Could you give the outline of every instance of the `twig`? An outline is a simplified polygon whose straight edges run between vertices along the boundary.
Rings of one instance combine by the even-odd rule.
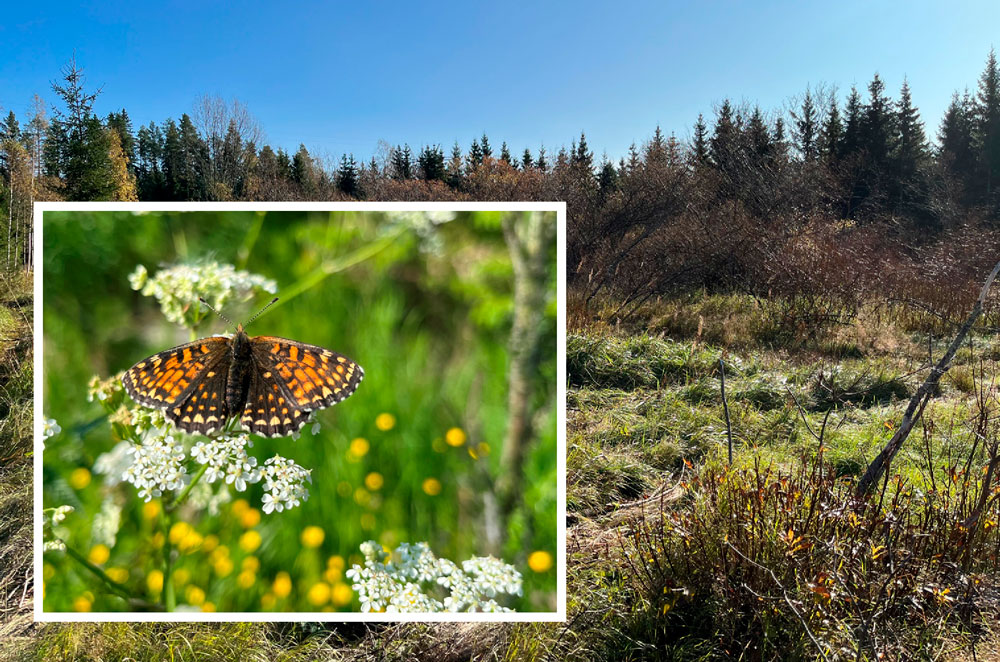
[[[728,446],[728,460],[730,467],[733,462],[733,443],[730,417],[725,388],[725,367],[723,359],[719,359],[722,398],[726,423]]]
[[[828,660],[822,645],[811,631],[803,617],[790,599],[787,592],[774,572],[770,569],[752,560],[745,555],[731,543],[727,541],[726,545],[739,556],[752,565],[768,573],[780,590],[785,601],[804,629],[806,633],[816,647],[820,656],[824,661]]]

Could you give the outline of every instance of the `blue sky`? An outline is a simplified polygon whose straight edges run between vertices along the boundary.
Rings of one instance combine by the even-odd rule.
[[[544,144],[551,153],[585,131],[592,150],[618,159],[633,141],[645,141],[657,125],[686,139],[699,112],[711,117],[714,107],[727,97],[773,110],[784,108],[809,85],[837,86],[843,96],[853,83],[863,89],[877,70],[895,98],[905,75],[931,137],[954,90],[975,86],[991,46],[1000,47],[1000,1],[978,0],[963,3],[842,1],[835,3],[769,2],[352,2],[119,2],[52,2],[33,12],[29,3],[11,3],[0,22],[0,107],[26,116],[34,93],[55,102],[51,83],[74,53],[91,87],[104,87],[95,109],[102,114],[125,107],[136,126],[191,111],[197,98],[205,94],[243,101],[259,121],[270,144],[294,151],[300,141],[315,153],[335,157],[346,151],[368,159],[381,139],[392,143],[460,145],[464,148],[485,131],[496,148],[505,139],[515,153]]]

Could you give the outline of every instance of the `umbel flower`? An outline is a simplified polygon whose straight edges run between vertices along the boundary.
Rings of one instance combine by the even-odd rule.
[[[215,262],[208,262],[198,265],[176,265],[159,271],[151,278],[145,266],[139,264],[129,278],[129,282],[133,289],[141,291],[142,295],[155,297],[160,304],[164,316],[171,322],[192,328],[197,324],[199,311],[198,298],[203,298],[216,309],[220,309],[232,299],[248,300],[257,289],[274,294],[277,290],[276,282],[259,275],[237,270],[232,265]]]
[[[357,592],[363,612],[507,612],[511,610],[501,605],[494,599],[502,594],[522,595],[522,576],[513,566],[493,557],[476,557],[463,562],[461,567],[447,559],[439,559],[431,552],[427,543],[401,543],[390,556],[374,541],[368,541],[359,547],[365,558],[364,566],[354,565],[346,574],[353,582],[352,588]],[[449,594],[440,600],[427,593],[439,591],[436,587],[445,587]]]

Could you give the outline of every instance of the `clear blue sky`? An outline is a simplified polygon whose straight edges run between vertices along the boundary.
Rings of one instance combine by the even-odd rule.
[[[954,3],[847,0],[835,3],[773,2],[350,2],[146,2],[142,0],[85,2],[50,1],[33,11],[28,3],[9,3],[0,21],[0,107],[27,116],[32,93],[55,102],[51,84],[74,52],[92,87],[104,87],[95,109],[101,114],[125,107],[136,126],[191,111],[197,97],[206,94],[242,100],[259,120],[270,144],[292,150],[302,141],[312,152],[337,157],[345,151],[369,158],[380,140],[413,145],[441,143],[447,151],[457,138],[464,149],[485,130],[496,149],[505,139],[516,154],[544,143],[550,154],[585,130],[592,150],[618,158],[632,143],[647,139],[657,124],[687,139],[699,111],[708,117],[724,98],[760,104],[766,110],[780,109],[809,85],[838,86],[842,97],[853,83],[863,89],[877,70],[895,98],[905,75],[931,137],[954,90],[975,87],[991,45],[1000,49],[1000,1],[984,0]]]

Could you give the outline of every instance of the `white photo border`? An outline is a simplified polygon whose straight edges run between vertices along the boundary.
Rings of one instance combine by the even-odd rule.
[[[34,362],[34,542],[33,546],[35,579],[34,620],[38,622],[455,622],[563,622],[567,619],[566,479],[566,202],[215,202],[193,203],[139,202],[35,202],[33,211],[34,223]],[[541,211],[557,213],[557,487],[557,610],[552,612],[446,613],[279,612],[43,612],[43,592],[38,585],[43,576],[42,505],[42,471],[44,406],[42,377],[43,295],[41,275],[44,213],[56,211],[98,212],[103,211],[161,212],[218,211]]]

